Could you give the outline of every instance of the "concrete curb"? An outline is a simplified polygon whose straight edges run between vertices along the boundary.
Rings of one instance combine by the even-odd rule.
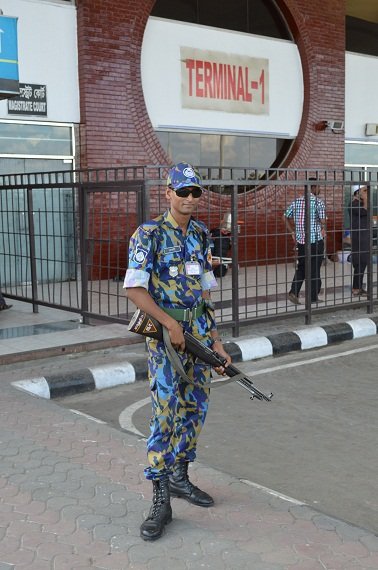
[[[225,348],[232,358],[234,363],[255,360],[270,356],[280,355],[295,351],[306,350],[354,339],[376,335],[378,331],[378,317],[362,318],[336,324],[312,327],[266,336],[225,343]],[[133,383],[139,380],[147,380],[147,358],[144,357],[128,361],[74,371],[68,371],[53,375],[12,382],[13,386],[38,396],[49,399],[67,396],[96,389],[100,390],[121,385]]]

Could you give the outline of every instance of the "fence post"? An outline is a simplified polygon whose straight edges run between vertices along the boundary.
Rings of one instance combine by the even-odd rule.
[[[305,304],[306,308],[305,319],[305,324],[311,324],[312,313],[311,312],[311,284],[312,278],[311,265],[312,261],[311,256],[311,182],[306,180],[305,187]]]
[[[147,180],[146,184],[146,180],[144,180],[140,186],[137,191],[137,224],[139,225],[146,221],[150,219],[150,186]]]
[[[370,182],[367,182],[363,184],[366,185],[368,189],[367,214],[368,233],[368,237],[369,249],[367,271],[367,288],[368,294],[367,313],[374,313],[373,290],[373,229],[372,206],[372,188]],[[360,247],[361,250],[361,244]]]
[[[30,266],[31,271],[32,293],[32,299],[33,313],[38,313],[38,305],[37,300],[38,296],[37,285],[37,271],[36,266],[35,243],[34,221],[33,202],[33,198],[32,194],[33,190],[31,186],[27,186],[27,201],[28,215],[29,237],[29,244]]]
[[[88,225],[87,214],[88,203],[87,196],[87,192],[84,185],[80,185],[78,188],[79,194],[79,232],[80,254],[81,282],[81,310],[82,320],[85,324],[90,321],[86,315],[88,312],[88,275],[87,242]]]
[[[239,302],[239,274],[238,267],[239,263],[238,258],[238,186],[234,185],[232,190],[231,209],[231,225],[232,223],[231,234],[233,236],[232,245],[232,320],[234,324],[232,328],[233,334],[234,337],[238,337],[240,333]]]

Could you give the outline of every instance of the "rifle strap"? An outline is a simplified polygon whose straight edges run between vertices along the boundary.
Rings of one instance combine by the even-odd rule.
[[[177,353],[173,347],[170,340],[169,334],[167,329],[163,325],[163,339],[165,344],[167,355],[173,367],[177,372],[180,375],[181,379],[190,384],[193,384],[193,381],[189,378],[184,369]]]

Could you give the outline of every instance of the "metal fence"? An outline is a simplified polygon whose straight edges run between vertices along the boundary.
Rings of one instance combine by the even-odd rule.
[[[259,321],[302,315],[304,322],[310,323],[314,312],[333,311],[348,305],[361,307],[361,312],[372,312],[378,299],[377,268],[377,222],[378,216],[377,193],[378,178],[377,169],[307,170],[200,167],[206,190],[196,216],[205,222],[214,235],[215,253],[227,258],[218,260],[219,287],[212,294],[215,301],[218,321],[221,327],[231,327],[234,335],[239,336],[241,326]],[[0,233],[0,285],[5,296],[31,303],[35,312],[40,304],[78,313],[87,321],[93,318],[125,323],[129,321],[134,308],[124,295],[123,280],[126,269],[129,238],[140,223],[157,215],[166,209],[165,186],[168,166],[133,166],[129,167],[79,171],[0,175],[1,222]],[[322,288],[319,303],[311,303],[311,271],[310,208],[311,184],[320,188],[320,198],[325,202],[327,221],[324,258],[321,270]],[[297,263],[297,248],[285,225],[283,214],[292,201],[302,195],[306,203],[305,284],[299,296],[300,304],[294,304],[287,298]],[[368,185],[367,216],[367,245],[351,254],[351,240],[361,232],[359,227],[351,228],[351,204],[355,185],[359,183]],[[353,262],[363,254],[368,262],[363,282],[369,296],[352,294]],[[230,234],[219,230],[225,221],[229,224]]]

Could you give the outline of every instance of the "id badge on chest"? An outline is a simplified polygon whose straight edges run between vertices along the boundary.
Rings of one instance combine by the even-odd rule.
[[[186,275],[194,276],[195,275],[200,275],[201,273],[201,265],[196,261],[191,260],[185,263],[185,271]]]

